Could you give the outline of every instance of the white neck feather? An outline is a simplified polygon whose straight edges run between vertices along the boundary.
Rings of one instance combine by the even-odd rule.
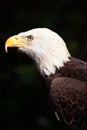
[[[44,76],[45,75],[50,76],[51,74],[55,74],[56,69],[59,69],[65,65],[63,64],[69,61],[69,59],[70,55],[66,47],[65,48],[61,48],[55,47],[55,50],[53,47],[52,50],[50,48],[48,52],[47,50],[43,56],[41,55],[40,55],[35,58],[37,66],[38,68],[39,66],[39,69],[42,75]]]

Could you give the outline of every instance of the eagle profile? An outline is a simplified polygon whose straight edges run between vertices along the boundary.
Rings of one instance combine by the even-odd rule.
[[[53,110],[56,116],[62,121],[71,127],[77,130],[82,130],[87,129],[87,63],[71,56],[68,50],[64,41],[59,35],[52,31],[46,28],[35,28],[37,29],[28,30],[30,31],[20,33],[7,39],[5,46],[6,52],[8,47],[18,47],[19,50],[24,52],[35,61],[35,63],[43,79],[45,79],[48,92],[48,96],[51,104],[52,104]]]

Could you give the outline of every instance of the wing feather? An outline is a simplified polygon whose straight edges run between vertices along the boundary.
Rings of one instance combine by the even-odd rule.
[[[62,120],[67,124],[73,126],[75,128],[79,128],[77,127],[84,128],[85,128],[87,123],[87,83],[85,82],[80,81],[80,80],[64,77],[61,77],[54,79],[51,84],[50,93],[51,98],[54,105],[56,109],[57,114],[58,113],[60,120]]]

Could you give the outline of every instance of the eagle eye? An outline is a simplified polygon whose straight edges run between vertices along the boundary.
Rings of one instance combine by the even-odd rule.
[[[33,40],[33,36],[32,35],[28,35],[27,38],[29,40]]]

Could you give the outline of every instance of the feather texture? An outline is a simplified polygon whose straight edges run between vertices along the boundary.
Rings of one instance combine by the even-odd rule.
[[[66,66],[60,69],[62,70],[56,72],[56,74],[52,76],[51,75],[47,81],[48,81],[50,82],[49,86],[50,90],[50,95],[49,95],[52,102],[54,106],[56,114],[57,112],[59,117],[59,119],[64,121],[64,122],[72,127],[72,128],[80,130],[87,129],[87,63],[74,58],[70,58],[72,59],[64,65]],[[78,71],[79,70],[81,71]]]

